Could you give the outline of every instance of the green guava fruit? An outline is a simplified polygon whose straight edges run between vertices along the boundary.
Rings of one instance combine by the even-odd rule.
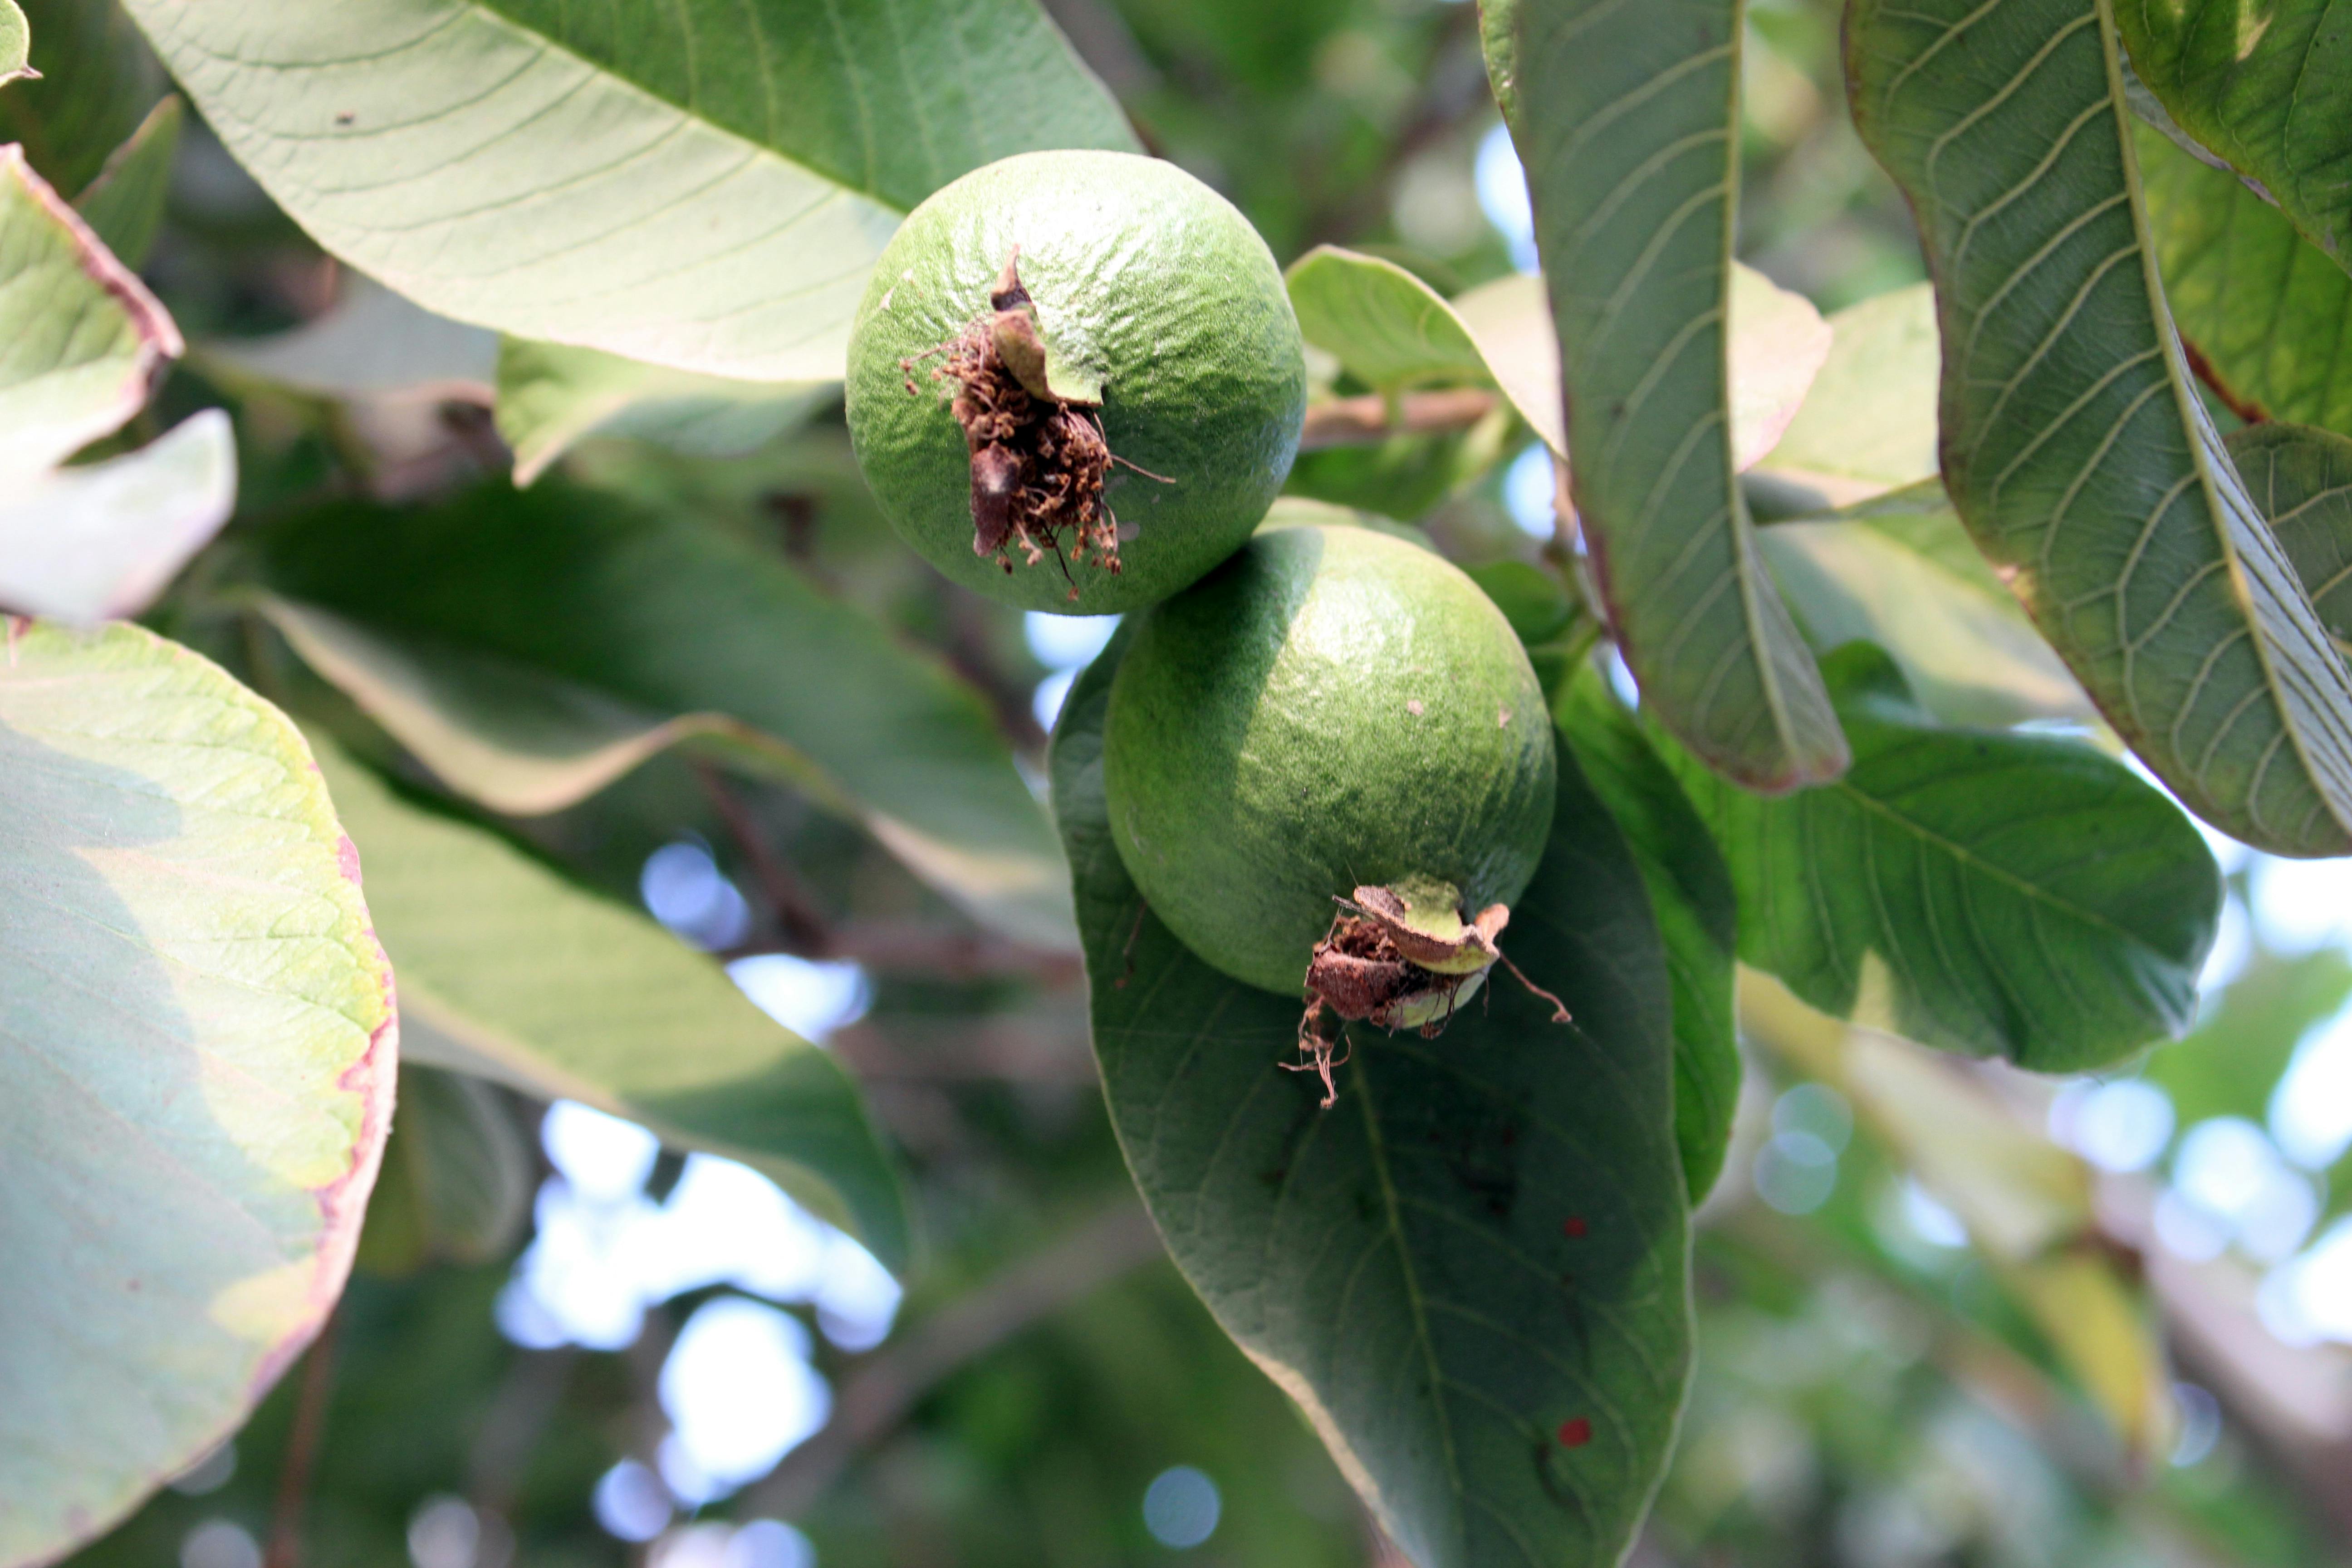
[[[1099,615],[1144,607],[1191,584],[1242,544],[1276,496],[1296,454],[1307,391],[1302,341],[1280,272],[1262,240],[1232,205],[1171,163],[1117,152],[1055,151],[1012,156],[958,179],[915,208],[882,253],[853,324],[845,392],[847,422],[858,463],[885,515],[909,543],[949,577],[1024,609]]]
[[[1124,863],[1154,913],[1199,956],[1234,979],[1310,1001],[1302,1043],[1318,1011],[1434,1034],[1501,957],[1497,938],[1537,866],[1549,832],[1558,763],[1544,693],[1508,621],[1466,574],[1429,551],[1386,534],[1349,525],[1269,526],[1220,568],[1143,616],[1111,685],[1104,738],[1104,777],[1112,832]]]

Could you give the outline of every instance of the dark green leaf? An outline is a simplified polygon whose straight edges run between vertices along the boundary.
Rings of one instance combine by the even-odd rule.
[[[1302,1407],[1385,1527],[1423,1568],[1539,1563],[1597,1567],[1620,1562],[1664,1464],[1690,1361],[1684,1177],[1675,1156],[1667,973],[1636,867],[1605,810],[1565,758],[1550,851],[1517,910],[1505,946],[1532,978],[1562,993],[1579,1021],[1565,1026],[1507,980],[1434,1041],[1365,1034],[1327,1112],[1311,1077],[1281,1070],[1295,1044],[1301,1004],[1227,981],[1191,956],[1141,905],[1112,845],[1100,786],[1100,722],[1119,642],[1078,681],[1055,736],[1052,770],[1088,951],[1096,1048],[1120,1144],[1174,1258],[1223,1326]]]
[[[2114,0],[2115,19],[2138,76],[2179,126],[2242,174],[2259,182],[2299,228],[2342,265],[2352,266],[2352,29],[2333,0],[2274,0],[2258,7],[2238,0]]]
[[[2162,794],[2095,748],[2063,739],[1940,727],[1913,703],[1890,659],[1868,644],[1852,644],[1827,661],[1856,761],[1844,779],[1782,799],[1762,800],[1726,785],[1685,756],[1668,756],[1725,853],[1738,894],[1740,958],[1780,977],[1802,999],[1822,1011],[1969,1054],[1999,1054],[2039,1071],[2095,1068],[2187,1026],[2194,1014],[2196,980],[2221,909],[2219,873],[2196,828]]]
[[[1592,788],[1623,832],[1639,868],[1663,941],[1671,984],[1675,1055],[1675,1134],[1690,1199],[1695,1205],[1714,1186],[1727,1151],[1742,1073],[1734,1034],[1734,964],[1737,944],[1737,907],[1729,872],[1706,827],[1632,714],[1617,701],[1589,661],[1579,668],[1554,706],[1561,737]]]
[[[2237,837],[2277,853],[2313,856],[2352,850],[2352,682],[2231,465],[2192,384],[2169,324],[2132,174],[2131,124],[2102,0],[2017,0],[1988,9],[1971,0],[1855,0],[1846,37],[1855,117],[1865,141],[1913,202],[1935,273],[1944,357],[1941,416],[1945,479],[1959,515],[2118,733],[2191,809]]]
[[[827,1053],[788,1031],[756,1008],[716,965],[640,913],[583,889],[497,836],[399,793],[377,775],[314,736],[317,758],[369,877],[370,910],[397,972],[409,1058],[499,1080],[539,1098],[570,1097],[644,1123],[669,1142],[711,1151],[758,1167],[814,1212],[854,1231],[886,1264],[904,1265],[910,1248],[909,1217],[895,1172],[847,1075]]]
[[[406,1062],[399,1075],[396,1115],[360,1243],[358,1266],[379,1274],[404,1274],[436,1259],[477,1265],[499,1258],[513,1245],[530,1211],[535,1175],[532,1152],[497,1089],[484,1080]]]
[[[2352,435],[2352,277],[2298,234],[2285,216],[2230,173],[2203,164],[2144,124],[2134,136],[2153,237],[2174,321],[2188,342],[2203,354],[2223,384],[2275,417],[2326,426]]]
[[[131,11],[229,150],[326,248],[433,310],[524,337],[595,348],[684,369],[770,380],[837,379],[864,279],[902,215],[931,191],[982,163],[1035,147],[1135,147],[1118,108],[1032,0],[901,0],[890,6],[773,0],[715,8],[575,7],[557,0],[257,0],[235,7],[128,0]]]
[[[823,804],[861,821],[911,868],[1008,935],[1066,948],[1070,941],[1064,874],[1052,831],[980,695],[856,607],[825,596],[780,560],[684,516],[646,514],[602,495],[546,484],[519,494],[499,483],[426,511],[342,507],[290,520],[266,537],[262,570],[308,626],[280,617],[306,658],[459,791],[500,809],[546,811],[581,797],[688,731],[726,737],[730,758],[810,790]]]
[[[1562,365],[1574,497],[1620,649],[1642,687],[1646,709],[1708,763],[1751,787],[1776,791],[1837,775],[1848,758],[1819,674],[1760,561],[1738,485],[1727,347],[1732,272],[1729,256],[1737,174],[1739,7],[1736,0],[1513,0],[1488,5],[1490,40],[1498,25],[1513,40],[1493,74],[1513,79],[1501,90],[1528,174]]]
[[[63,194],[77,195],[96,178],[109,155],[130,137],[168,86],[164,73],[116,0],[13,0],[30,25],[33,67],[40,72],[38,79],[16,80],[0,97],[0,142],[21,142],[33,167]]]

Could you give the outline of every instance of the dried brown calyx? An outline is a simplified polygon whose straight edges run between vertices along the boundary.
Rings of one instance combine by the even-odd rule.
[[[1087,562],[1115,574],[1120,570],[1118,525],[1106,500],[1106,483],[1112,462],[1167,483],[1111,453],[1098,418],[1101,386],[1057,363],[1038,325],[1034,301],[1018,276],[1019,248],[1013,247],[992,289],[989,311],[974,317],[954,339],[901,363],[909,395],[920,395],[912,373],[920,360],[941,357],[930,378],[957,384],[950,409],[965,434],[969,452],[974,552],[1013,572],[1015,551],[1032,567],[1052,555],[1070,583],[1069,598],[1080,596],[1070,566]]]
[[[1297,1035],[1302,1061],[1282,1064],[1289,1070],[1317,1072],[1322,1080],[1325,1109],[1337,1100],[1332,1069],[1345,1062],[1320,1027],[1327,1012],[1344,1021],[1365,1021],[1391,1032],[1410,1027],[1427,1038],[1439,1035],[1498,962],[1532,994],[1553,1004],[1553,1022],[1569,1023],[1570,1015],[1559,997],[1535,984],[1501,951],[1497,940],[1510,919],[1508,907],[1495,903],[1465,921],[1457,890],[1446,884],[1409,882],[1391,887],[1357,887],[1351,900],[1336,900],[1340,907],[1327,935],[1313,950],[1306,982],[1307,1003]]]

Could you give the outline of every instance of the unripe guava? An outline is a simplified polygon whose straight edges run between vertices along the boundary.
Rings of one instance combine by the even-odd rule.
[[[1428,550],[1367,528],[1314,525],[1267,528],[1216,571],[1143,617],[1112,683],[1105,728],[1104,774],[1113,839],[1152,911],[1202,959],[1241,982],[1333,1005],[1341,1016],[1435,1032],[1499,955],[1496,939],[1536,868],[1549,831],[1556,782],[1555,743],[1542,689],[1508,621],[1468,576]]]
[[[1100,151],[1055,151],[1012,156],[961,177],[916,207],[883,251],[853,324],[845,392],[847,422],[859,465],[885,515],[908,542],[950,578],[1022,608],[1094,615],[1144,607],[1191,584],[1244,542],[1280,489],[1297,451],[1306,386],[1302,342],[1280,272],[1262,240],[1233,205],[1172,163]]]

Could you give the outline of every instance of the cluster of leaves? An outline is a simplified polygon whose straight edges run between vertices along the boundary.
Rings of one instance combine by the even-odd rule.
[[[2105,1251],[2084,1167],[2022,1132],[1990,1080],[1909,1043],[2055,1073],[2103,1067],[2189,1026],[2223,891],[2198,829],[2122,752],[2213,826],[2281,855],[2352,849],[2352,609],[2338,538],[2352,477],[2342,181],[2352,46],[2300,0],[2247,37],[2231,6],[2082,0],[1851,5],[1843,65],[1860,139],[1754,65],[1821,18],[1717,0],[1493,0],[1398,23],[1323,5],[1067,5],[1064,33],[1030,0],[751,5],[722,24],[496,0],[276,0],[229,11],[158,0],[0,1],[0,1563],[44,1562],[100,1533],[233,1431],[326,1320],[358,1255],[335,1421],[412,1464],[323,1479],[354,1561],[382,1549],[422,1489],[467,1489],[553,1553],[593,1556],[577,1499],[630,1437],[568,1438],[518,1457],[484,1401],[621,1427],[637,1390],[548,1375],[486,1326],[532,1175],[513,1097],[577,1099],[757,1168],[902,1269],[929,1214],[932,1301],[1034,1239],[1037,1212],[1113,1184],[1112,1137],[1184,1282],[1306,1417],[1388,1536],[1420,1564],[1619,1561],[1660,1492],[1693,1375],[1693,1213],[1727,1163],[1742,1081],[1734,1026],[1779,1069],[1839,1087],[1880,1170],[1915,1172],[1966,1224],[1990,1293],[1935,1315],[1936,1364],[1982,1369],[1991,1349],[2089,1401],[2120,1454],[2158,1452],[2171,1418],[2142,1285]],[[831,412],[851,307],[899,215],[958,174],[1027,147],[1150,145],[1225,175],[1277,248],[1321,380],[1293,493],[1420,524],[1506,607],[1551,689],[1564,767],[1549,856],[1513,921],[1514,957],[1570,1001],[1572,1029],[1507,990],[1436,1042],[1360,1039],[1335,1111],[1280,1066],[1297,1008],[1208,971],[1143,909],[1108,840],[1097,762],[1116,640],[1069,690],[1047,754],[1018,687],[1017,623],[931,581],[878,531]],[[1164,1270],[1103,1298],[1034,1360],[955,1392],[995,1462],[1148,1475],[1144,1448],[1037,1414],[1139,1355],[1218,1369],[1161,1400],[1245,1475],[1291,1475],[1306,1446],[1238,1356],[1211,1347]],[[1843,136],[1910,201],[1934,281],[1816,308],[1732,258],[1742,184],[1770,185],[1788,145]],[[722,846],[758,908],[701,945],[861,960],[883,978],[875,1027],[833,1054],[778,1026],[630,897],[647,852],[687,833]],[[1542,276],[1513,273],[1485,230],[1443,258],[1387,242],[1379,201],[1480,123],[1483,73],[1526,167]],[[1077,954],[1108,1122],[1003,1092],[960,1103],[904,1062],[1015,1005],[1069,1039]],[[1729,1343],[1802,1315],[1822,1239],[1755,1217],[1697,1255],[1741,1294],[1703,1320]],[[1567,475],[1551,543],[1518,548],[1496,500],[1501,461],[1532,437]],[[1940,1286],[1834,1207],[1827,1247],[1915,1306]],[[1707,1492],[1705,1445],[1665,1486],[1664,1524],[1696,1545],[1741,1521]],[[2177,1093],[2242,1110],[2275,1062],[2172,1071]],[[1757,255],[1787,258],[1842,215],[1768,202]],[[167,1496],[92,1552],[152,1558],[190,1515]],[[1888,1419],[1937,1397],[1918,1349],[1878,1357]],[[1253,1539],[1287,1562],[1353,1552],[1349,1527],[1315,1522]],[[935,1556],[851,1508],[825,1550]],[[286,1393],[249,1429],[249,1457],[301,1442]],[[2082,1521],[2128,1515],[2125,1489],[2075,1476]],[[1759,1351],[1698,1403],[1750,1412]],[[1856,1471],[1896,1462],[1856,1419],[1834,1444]],[[1098,1562],[1132,1525],[1090,1520],[1066,1550]],[[845,1058],[920,1178],[910,1192]],[[1338,1495],[1318,1469],[1288,1505]]]

